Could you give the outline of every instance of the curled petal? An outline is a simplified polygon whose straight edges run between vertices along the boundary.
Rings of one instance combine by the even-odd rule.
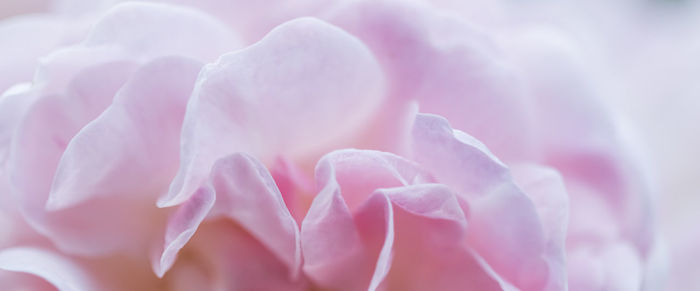
[[[214,166],[207,186],[202,187],[175,211],[169,220],[165,235],[164,247],[157,251],[152,265],[158,276],[162,276],[173,264],[179,251],[188,243],[205,219],[211,220],[226,219],[239,226],[249,236],[253,238],[288,268],[290,280],[298,280],[301,266],[301,250],[298,226],[288,209],[270,174],[260,162],[245,154],[235,154],[219,160]]]
[[[349,139],[348,134],[357,131],[378,108],[383,96],[383,75],[372,55],[362,43],[342,30],[319,20],[303,18],[285,23],[272,30],[263,40],[245,49],[222,56],[216,63],[208,65],[203,69],[188,106],[183,129],[182,165],[167,195],[160,199],[159,206],[171,206],[186,200],[207,177],[209,169],[218,158],[237,152],[245,152],[260,158],[264,164],[271,164],[278,154],[296,160],[313,160],[322,152],[341,140]],[[310,138],[315,141],[313,146],[308,146]],[[212,137],[218,141],[212,144]]]
[[[368,250],[357,228],[352,211],[364,202],[378,188],[403,186],[428,181],[430,177],[413,163],[393,154],[383,152],[364,150],[340,150],[329,153],[320,160],[316,168],[316,178],[320,191],[314,199],[308,212],[302,223],[301,235],[304,258],[304,271],[318,286],[348,290],[367,288],[372,277],[377,277],[372,284],[375,288],[382,278],[381,271],[373,266],[376,259]],[[351,273],[347,272],[348,267],[356,271]]]
[[[46,250],[28,247],[17,247],[0,251],[0,270],[28,273],[37,276],[47,281],[59,290],[66,291],[97,290],[97,286],[91,277],[91,273],[73,261],[62,256]]]
[[[415,121],[410,143],[412,147],[413,159],[432,172],[437,181],[453,188],[469,205],[469,218],[470,225],[468,242],[493,268],[499,274],[516,287],[527,290],[538,290],[544,287],[550,275],[548,266],[544,258],[546,244],[542,225],[532,200],[520,190],[513,180],[507,167],[496,158],[480,143],[466,134],[452,129],[444,118],[432,115],[419,114]]]
[[[377,260],[375,272],[370,285],[370,289],[376,286],[390,290],[425,290],[429,289],[450,290],[476,289],[481,290],[500,290],[499,283],[472,254],[464,244],[467,222],[458,199],[446,186],[438,184],[422,184],[416,185],[378,190],[356,213],[356,223],[368,244],[381,247]],[[384,237],[383,244],[377,244],[376,239]]]
[[[280,191],[287,207],[297,222],[300,224],[312,199],[312,192],[314,189],[314,180],[309,176],[297,165],[283,158],[279,158],[275,162],[270,171],[275,183]]]
[[[500,285],[494,274],[475,258],[464,243],[467,223],[463,209],[467,208],[445,185],[428,184],[432,179],[415,164],[389,153],[362,150],[342,150],[328,154],[318,164],[316,173],[321,191],[314,201],[302,225],[302,243],[305,262],[304,271],[318,286],[343,290],[366,289],[381,290],[385,288],[415,290],[435,287],[442,290],[457,290],[466,286],[497,290]],[[351,273],[346,272],[349,265],[355,271]]]
[[[216,192],[217,200],[214,211],[211,215],[228,217],[239,224],[273,253],[278,259],[289,267],[290,277],[297,278],[301,265],[301,250],[299,234],[299,227],[286,206],[285,202],[272,177],[265,167],[258,161],[252,157],[245,154],[235,154],[217,161],[213,168],[210,182]]]
[[[118,92],[113,103],[97,118],[81,129],[76,136],[71,139],[57,167],[47,205],[51,209],[55,210],[69,207],[92,197],[100,196],[119,195],[124,199],[133,199],[136,193],[140,193],[138,198],[151,197],[165,191],[177,168],[180,142],[180,130],[184,116],[185,107],[201,64],[193,60],[176,57],[166,57],[149,63],[140,68],[129,81]]]
[[[452,186],[462,194],[472,197],[477,197],[487,195],[491,187],[498,187],[501,182],[509,179],[510,175],[507,167],[480,142],[464,133],[452,129],[446,119],[439,116],[426,114],[418,114],[415,120],[410,139],[411,149],[415,161],[419,162],[431,171],[441,182]]]
[[[532,165],[520,165],[512,168],[513,174],[517,183],[534,203],[541,222],[546,246],[542,257],[548,262],[549,278],[543,290],[566,290],[567,286],[566,261],[566,252],[565,243],[567,236],[567,230],[569,222],[569,205],[568,194],[565,188],[561,175],[553,169]]]
[[[380,151],[347,149],[332,152],[324,156],[318,163],[316,169],[316,180],[319,186],[326,187],[336,182],[342,190],[343,198],[351,210],[365,201],[376,189],[383,188],[404,186],[424,183],[434,181],[428,172],[422,169],[417,164],[394,154]]]
[[[366,263],[361,256],[364,248],[354,223],[352,215],[342,196],[338,183],[331,175],[328,180],[313,201],[302,223],[301,230],[301,238],[302,252],[304,256],[304,271],[310,279],[320,286],[331,286],[345,290],[351,290],[364,287],[359,277],[363,275],[369,276],[371,271],[366,267]],[[350,268],[354,272],[346,272]]]
[[[214,191],[208,187],[202,187],[175,211],[168,220],[164,238],[164,245],[156,249],[152,256],[151,262],[154,271],[157,276],[162,278],[175,262],[179,251],[185,246],[194,235],[199,226],[207,216],[212,208],[216,199]]]
[[[20,122],[12,140],[8,171],[12,187],[27,221],[38,231],[52,239],[63,250],[78,252],[91,252],[111,248],[127,239],[120,235],[119,227],[105,227],[97,221],[117,223],[120,216],[115,206],[127,202],[119,202],[114,205],[91,206],[57,215],[53,215],[47,212],[45,207],[53,176],[61,155],[71,139],[85,124],[99,115],[110,103],[114,94],[135,69],[134,64],[127,62],[114,62],[91,67],[84,70],[73,78],[65,95],[52,95],[39,99],[31,105]],[[89,235],[92,239],[99,238],[105,240],[101,242],[81,240],[80,235]],[[112,211],[112,215],[105,214]]]

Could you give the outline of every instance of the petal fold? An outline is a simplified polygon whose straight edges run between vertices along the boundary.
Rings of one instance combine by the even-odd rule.
[[[433,288],[444,290],[461,290],[466,286],[488,290],[498,290],[500,286],[496,276],[474,257],[466,244],[466,233],[467,223],[464,210],[469,207],[445,185],[431,183],[432,178],[416,164],[390,153],[365,150],[338,150],[327,155],[317,164],[316,177],[321,191],[315,199],[302,225],[302,245],[305,262],[304,271],[319,287],[343,290],[367,289],[372,290],[398,289],[403,290],[422,290]],[[346,272],[348,268],[354,269],[352,273]]]
[[[383,99],[383,73],[370,52],[360,41],[338,28],[319,20],[308,18],[300,18],[280,25],[259,42],[245,49],[224,55],[215,63],[207,65],[201,73],[188,106],[183,129],[182,165],[166,196],[161,197],[158,204],[162,207],[176,205],[187,199],[206,179],[209,169],[217,159],[236,152],[244,152],[258,158],[268,166],[280,155],[295,161],[313,160],[339,142],[352,140],[353,133],[359,131],[379,107]],[[310,138],[314,140],[313,147],[309,143]]]
[[[378,238],[374,252],[370,250],[356,224],[354,213],[378,188],[403,186],[429,181],[430,177],[412,162],[390,153],[367,150],[354,150],[346,149],[332,152],[323,157],[317,165],[315,173],[319,191],[302,223],[301,234],[304,259],[304,271],[310,279],[320,286],[326,288],[335,288],[343,290],[354,290],[366,288],[371,284],[376,289],[388,267],[386,251],[382,256],[385,269],[375,268],[381,245],[392,238],[385,238],[384,231],[378,231]],[[385,225],[386,221],[382,216],[387,210],[377,211],[381,225]],[[347,272],[348,268],[355,270],[351,273]]]
[[[516,182],[524,192],[534,203],[541,222],[546,246],[542,257],[548,262],[549,278],[543,290],[567,290],[566,255],[566,243],[569,220],[569,203],[568,192],[564,185],[563,179],[559,173],[553,169],[541,166],[528,164],[524,165],[516,165],[511,169]]]
[[[467,239],[470,246],[474,248],[499,275],[518,288],[526,290],[540,290],[547,282],[550,275],[548,266],[544,258],[546,244],[543,227],[533,202],[513,181],[509,169],[492,154],[479,142],[465,133],[453,130],[445,119],[436,115],[420,114],[416,117],[410,141],[412,152],[412,158],[432,173],[438,183],[443,183],[449,186],[469,204],[468,219],[470,223]]]
[[[86,125],[71,139],[62,155],[55,174],[47,205],[49,209],[56,210],[66,208],[96,196],[120,195],[125,199],[133,199],[138,193],[139,198],[157,195],[165,191],[178,166],[180,131],[185,112],[185,107],[198,73],[202,65],[196,61],[178,57],[167,57],[154,60],[141,67],[117,93],[113,103],[97,118]]]
[[[194,237],[196,232],[205,221],[228,220],[246,233],[244,236],[253,238],[288,269],[289,280],[295,281],[299,279],[302,261],[299,228],[286,205],[281,194],[267,169],[258,161],[249,155],[237,153],[221,159],[214,165],[208,183],[202,187],[184,203],[178,206],[176,211],[170,216],[166,230],[164,246],[157,251],[152,262],[157,275],[162,276],[174,263],[179,251]],[[211,250],[201,250],[206,253]]]
[[[448,290],[476,289],[481,290],[500,290],[498,281],[489,274],[471,253],[464,243],[466,232],[467,222],[457,196],[443,184],[420,184],[402,187],[379,189],[373,195],[356,213],[356,222],[365,239],[376,248],[378,238],[384,237],[377,260],[374,275],[370,284],[370,290],[379,285],[381,290],[425,290],[429,289]]]
[[[17,247],[0,251],[0,269],[8,271],[27,273],[40,277],[50,283],[59,290],[64,291],[98,290],[96,284],[91,278],[91,274],[76,263],[67,258],[49,251],[41,249],[29,247]]]
[[[238,223],[243,227],[282,262],[289,268],[291,278],[297,278],[302,264],[299,228],[286,205],[281,194],[269,172],[257,159],[245,154],[235,154],[217,161],[213,168],[210,182],[216,192],[217,200],[212,216],[225,216]]]

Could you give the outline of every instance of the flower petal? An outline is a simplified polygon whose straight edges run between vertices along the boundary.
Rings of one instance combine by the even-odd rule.
[[[430,289],[443,290],[501,290],[498,281],[491,276],[464,245],[467,223],[458,198],[444,185],[436,184],[422,184],[393,188],[379,189],[356,214],[356,222],[365,239],[369,239],[385,233],[386,238],[377,262],[377,270],[386,265],[386,279],[375,275],[370,288],[379,285],[388,290],[426,290]],[[378,223],[377,220],[385,220],[385,223]]]
[[[596,195],[611,209],[612,220],[623,236],[632,241],[646,254],[653,244],[654,232],[651,213],[650,190],[644,169],[639,162],[645,160],[632,156],[636,145],[623,139],[624,131],[618,129],[608,113],[596,83],[589,77],[577,48],[577,43],[555,31],[541,29],[516,33],[518,37],[508,37],[505,42],[514,62],[524,71],[533,92],[532,96],[535,103],[535,137],[539,142],[541,162],[556,168],[566,180],[567,185],[578,184],[587,191],[579,194],[578,189],[570,190],[571,196]],[[580,222],[572,219],[572,224]]]
[[[168,3],[175,3],[179,5],[185,5],[205,12],[217,18],[231,27],[244,38],[247,43],[251,43],[260,40],[263,36],[277,25],[286,21],[299,17],[317,14],[337,6],[339,1],[302,0],[291,2],[278,1],[274,2],[264,1],[228,0],[229,1],[207,0],[169,0]]]
[[[314,199],[302,223],[301,230],[301,242],[304,259],[303,271],[316,284],[320,286],[331,286],[345,290],[352,290],[364,287],[362,281],[356,278],[364,275],[371,276],[362,257],[363,246],[356,228],[350,211],[342,196],[339,184],[334,178],[331,169],[322,170],[317,180],[322,187],[319,193]],[[354,272],[347,272],[348,268]]]
[[[564,186],[562,178],[559,173],[552,169],[534,165],[519,165],[512,168],[512,173],[517,183],[534,203],[543,228],[546,246],[544,257],[549,267],[549,279],[544,290],[566,290],[567,286],[566,261],[566,253],[565,242],[567,238],[567,230],[569,218],[569,205],[568,194]]]
[[[44,15],[21,16],[13,19],[4,19],[0,25],[0,55],[6,56],[0,59],[0,92],[4,92],[8,88],[17,83],[31,81],[39,58],[49,53],[61,45],[69,43],[66,36],[72,28],[70,22],[57,18]]]
[[[172,266],[179,251],[187,244],[206,217],[209,221],[221,218],[229,219],[246,231],[246,235],[254,238],[281,262],[288,267],[290,278],[296,279],[300,276],[301,260],[301,250],[298,226],[288,209],[270,174],[260,162],[245,154],[235,154],[218,160],[213,167],[209,183],[201,188],[184,203],[178,206],[177,210],[169,219],[165,235],[165,245],[154,255],[153,266],[156,273],[160,277]]]
[[[337,184],[342,190],[343,199],[351,211],[361,204],[377,189],[403,186],[430,182],[434,180],[428,172],[422,169],[415,163],[391,153],[369,150],[344,149],[334,151],[324,156],[318,163],[316,169],[316,180],[319,185],[327,185],[332,181]]]
[[[135,74],[118,92],[112,105],[96,119],[80,130],[76,136],[72,138],[61,158],[55,174],[47,206],[54,210],[66,208],[93,197],[100,196],[119,195],[124,199],[155,197],[165,191],[177,168],[180,142],[180,131],[187,101],[201,66],[198,62],[188,59],[176,57],[158,59],[143,66]]]
[[[225,219],[218,219],[201,225],[187,247],[187,254],[179,259],[173,267],[173,272],[165,275],[164,280],[172,280],[170,276],[177,276],[179,265],[183,259],[193,261],[198,265],[195,269],[207,276],[203,281],[214,286],[213,290],[280,290],[301,291],[310,289],[304,277],[290,278],[289,269],[287,264],[279,260],[277,256],[262,244],[251,234],[231,220]]]
[[[161,207],[175,205],[187,199],[206,178],[210,167],[218,158],[237,152],[246,152],[261,159],[266,164],[271,164],[278,154],[294,160],[316,160],[308,156],[316,156],[340,140],[347,140],[378,108],[382,100],[383,75],[371,54],[361,42],[339,29],[321,21],[305,18],[291,21],[277,27],[259,42],[243,50],[228,54],[203,69],[188,107],[183,129],[182,165],[167,195],[158,200]],[[315,145],[310,147],[308,141],[312,137]]]
[[[415,223],[402,224],[400,228],[394,224],[394,208],[428,220],[456,221],[456,227],[429,224],[423,232],[428,231],[429,227],[441,234],[432,242],[451,241],[455,250],[462,253],[461,259],[453,259],[451,264],[441,260],[455,255],[442,257],[433,262],[444,267],[449,265],[455,272],[441,278],[445,288],[462,288],[460,279],[475,279],[474,282],[495,282],[471,256],[464,244],[464,228],[467,227],[461,205],[453,194],[444,185],[422,184],[431,181],[431,177],[414,164],[404,159],[389,153],[361,150],[339,150],[326,155],[318,164],[316,173],[319,184],[323,188],[314,201],[302,225],[302,245],[304,249],[305,272],[315,283],[325,288],[338,288],[343,290],[363,289],[369,287],[372,290],[384,288],[386,275],[393,276],[396,285],[410,277],[403,273],[431,274],[439,277],[439,274],[427,272],[428,269],[403,268],[406,264],[394,265],[392,261],[397,259],[393,246],[399,242],[394,238],[394,229],[410,232]],[[461,271],[465,265],[459,265],[461,261],[472,265],[469,271],[482,270],[465,277]],[[419,285],[430,281],[429,278],[413,275]],[[420,249],[425,251],[425,258],[431,258],[435,248]],[[401,256],[410,257],[412,245],[405,248]],[[400,239],[409,244],[416,239],[401,237]],[[351,274],[345,271],[350,265],[356,271]],[[483,275],[484,280],[475,280]]]
[[[64,291],[97,290],[97,286],[91,277],[90,273],[69,259],[62,256],[45,250],[28,247],[17,247],[0,251],[0,269],[10,271],[27,273],[35,275],[47,281],[53,285],[58,289]]]
[[[101,18],[82,45],[93,47],[109,45],[116,45],[131,54],[151,58],[156,56],[177,55],[191,57],[206,61],[215,60],[219,55],[240,47],[239,41],[226,25],[207,15],[197,10],[171,5],[140,2],[128,2],[114,6]],[[177,37],[173,37],[172,33],[177,33]]]
[[[316,175],[321,191],[314,201],[302,225],[302,244],[305,261],[304,271],[319,287],[343,290],[368,289],[373,290],[396,289],[423,290],[427,288],[436,288],[442,290],[460,290],[467,286],[498,290],[500,282],[472,254],[465,244],[466,222],[463,210],[468,208],[445,185],[429,184],[432,178],[414,163],[389,153],[365,150],[338,150],[323,157],[317,166]],[[354,269],[352,273],[346,272],[348,268]]]
[[[210,182],[216,192],[217,200],[211,215],[228,217],[245,229],[282,262],[289,267],[290,277],[294,278],[298,277],[301,266],[301,250],[298,226],[287,207],[271,175],[261,163],[249,155],[239,153],[229,156],[218,161],[213,167]]]
[[[214,205],[216,198],[214,191],[208,187],[202,187],[184,203],[169,217],[164,238],[164,244],[153,252],[151,261],[153,269],[156,275],[161,278],[172,266],[175,262],[179,251],[188,243],[195,233]]]
[[[270,172],[282,196],[287,207],[292,215],[298,223],[300,225],[313,198],[314,182],[311,176],[306,174],[299,166],[283,158],[278,158],[270,170]]]
[[[374,265],[379,252],[378,248],[375,253],[370,253],[355,223],[352,211],[364,202],[378,188],[403,186],[429,181],[430,177],[413,163],[391,153],[365,150],[340,150],[329,153],[320,160],[316,168],[316,180],[321,191],[314,199],[308,212],[302,223],[301,235],[304,258],[304,271],[313,282],[324,288],[347,290],[363,289],[368,287],[375,271]],[[377,245],[382,246],[385,233],[381,233],[381,242]],[[377,276],[381,280],[381,269]],[[355,270],[349,274],[348,269]],[[374,288],[378,283],[373,283]]]
[[[480,143],[466,134],[452,129],[444,118],[432,115],[419,114],[416,119],[411,138],[414,159],[433,174],[438,182],[452,187],[460,197],[466,200],[470,208],[468,218],[470,222],[468,242],[493,268],[499,274],[518,288],[529,290],[537,290],[543,288],[549,278],[549,271],[543,256],[545,252],[545,240],[542,226],[533,203],[514,183],[507,168]]]
[[[499,156],[507,160],[529,158],[533,145],[530,137],[529,110],[522,80],[518,79],[515,70],[504,61],[501,53],[488,36],[459,19],[451,17],[426,4],[396,1],[351,1],[341,9],[337,9],[327,18],[333,23],[349,31],[367,44],[387,72],[390,94],[399,98],[417,100],[421,112],[438,114],[447,118],[457,128],[468,132],[483,142]]]
[[[54,290],[57,288],[55,286],[43,279],[34,275],[30,274],[11,271],[6,271],[0,270],[0,280],[3,284],[3,288],[7,290]]]
[[[92,254],[105,252],[130,245],[134,247],[142,243],[133,238],[144,239],[148,237],[143,221],[155,221],[158,211],[141,212],[146,214],[148,218],[137,215],[122,215],[127,208],[129,213],[140,213],[146,206],[132,201],[120,199],[105,199],[67,211],[47,212],[45,207],[54,173],[62,153],[73,136],[89,121],[94,119],[108,106],[117,90],[134,70],[134,64],[127,62],[116,62],[95,66],[84,70],[74,78],[65,95],[51,95],[40,99],[31,106],[21,121],[12,141],[10,158],[8,169],[12,186],[27,222],[56,243],[59,249],[71,253]],[[122,236],[128,232],[135,236]],[[139,235],[139,230],[146,231],[143,235]]]

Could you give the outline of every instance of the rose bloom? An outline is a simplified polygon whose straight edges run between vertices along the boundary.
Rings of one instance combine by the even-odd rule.
[[[513,17],[508,2],[481,5],[388,1],[303,1],[299,2],[175,0],[164,3],[111,1],[60,2],[44,8],[50,13],[11,17],[0,24],[0,156],[0,280],[3,290],[654,290],[661,287],[665,259],[654,227],[649,180],[635,148],[605,107],[606,86],[599,86],[577,40],[560,27],[543,25]]]

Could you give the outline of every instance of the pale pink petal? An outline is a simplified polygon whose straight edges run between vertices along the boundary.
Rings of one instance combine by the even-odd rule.
[[[299,0],[291,2],[281,1],[257,1],[235,0],[222,1],[214,0],[149,0],[155,2],[166,2],[189,6],[195,9],[201,10],[226,23],[242,36],[247,43],[252,43],[259,40],[268,32],[277,25],[286,21],[299,17],[315,15],[331,9],[344,1],[303,0]]]
[[[501,290],[499,284],[472,255],[464,244],[467,222],[458,199],[446,186],[438,184],[424,184],[378,190],[356,214],[356,223],[367,240],[384,234],[386,238],[377,262],[377,270],[384,266],[386,278],[378,277],[376,271],[370,288],[379,285],[388,290]],[[381,256],[390,252],[391,256]],[[377,223],[383,220],[387,222]]]
[[[41,59],[33,80],[34,85],[47,95],[64,89],[73,76],[88,67],[110,62],[127,61],[138,63],[146,62],[156,57],[176,55],[194,58],[204,61],[210,61],[222,54],[240,47],[237,37],[223,24],[208,17],[203,13],[169,5],[130,2],[115,6],[99,19],[82,43],[58,50]],[[177,37],[171,37],[175,28],[179,31]]]
[[[44,15],[33,15],[4,20],[0,23],[0,55],[5,56],[0,59],[0,93],[17,83],[31,81],[40,57],[48,54],[59,46],[69,44],[68,36],[72,27],[70,22],[55,17]]]
[[[390,94],[395,98],[418,100],[420,112],[439,114],[447,118],[457,128],[468,132],[483,142],[499,156],[507,160],[527,158],[532,150],[528,110],[522,82],[508,63],[501,61],[503,55],[486,35],[459,19],[450,17],[424,4],[395,1],[352,1],[343,8],[334,10],[327,18],[333,23],[347,30],[365,42],[370,48],[387,72]]]
[[[68,291],[97,290],[98,286],[91,276],[90,272],[71,260],[61,255],[46,250],[28,247],[17,247],[0,251],[0,270],[19,272],[31,274],[40,277],[55,286],[59,291]]]
[[[446,120],[438,116],[419,114],[416,119],[411,140],[413,159],[432,172],[438,182],[449,186],[469,203],[468,219],[470,223],[468,242],[493,268],[496,272],[518,288],[529,290],[536,290],[544,287],[550,274],[544,258],[545,250],[545,240],[541,223],[533,203],[514,183],[507,168],[477,141],[464,133],[452,130]]]
[[[213,281],[211,276],[208,272],[207,268],[203,267],[201,263],[195,260],[190,260],[188,261],[179,263],[175,268],[169,272],[167,277],[162,280],[168,288],[167,290],[172,291],[210,290],[216,290],[218,282]]]
[[[31,90],[31,84],[27,83],[23,83],[14,85],[0,96],[0,169],[4,170],[9,156],[11,141],[15,131],[27,109],[32,105],[36,98],[36,94]],[[7,175],[3,175],[3,179],[8,179]],[[5,192],[0,194],[1,195],[10,194]]]
[[[294,218],[300,224],[313,198],[314,184],[313,178],[297,165],[286,159],[279,157],[271,168],[270,172],[282,196],[287,207]]]
[[[158,277],[162,277],[172,266],[177,258],[178,253],[189,241],[195,233],[199,226],[208,215],[214,205],[216,198],[214,191],[208,187],[202,187],[184,203],[169,217],[165,232],[164,240],[164,244],[156,248],[152,255],[151,261],[154,272]]]
[[[235,154],[218,161],[213,167],[209,183],[200,189],[184,203],[180,205],[174,214],[170,217],[166,231],[164,247],[158,249],[153,260],[153,268],[160,277],[172,266],[179,251],[186,245],[205,218],[209,221],[220,219],[229,219],[247,232],[246,236],[251,236],[287,266],[290,278],[298,279],[301,266],[301,250],[298,226],[288,210],[274,181],[263,165],[253,158],[244,154]]]
[[[28,94],[26,90],[30,86],[15,86],[0,96],[0,249],[17,244],[17,242],[28,238],[33,239],[36,235],[32,228],[26,224],[23,219],[15,196],[12,192],[8,170],[7,163],[11,138],[23,112],[24,112],[34,99],[32,94]]]
[[[380,203],[378,207],[384,210],[369,213],[379,215],[376,222],[364,225],[364,229],[359,229],[353,213],[359,207],[379,188],[394,187],[417,184],[431,181],[429,175],[417,167],[414,163],[389,153],[364,150],[341,150],[332,152],[321,159],[316,167],[316,180],[321,190],[314,200],[302,224],[302,243],[304,258],[304,271],[316,284],[324,288],[334,288],[344,290],[353,290],[367,288],[377,288],[390,266],[391,236],[386,235],[387,225],[392,223],[385,216],[388,210]],[[347,267],[356,270],[351,273],[347,272]],[[374,235],[375,239],[367,238]]]
[[[301,235],[304,258],[304,271],[313,282],[322,287],[346,290],[355,290],[369,287],[372,277],[377,277],[372,284],[376,287],[388,265],[383,268],[375,268],[379,251],[385,240],[384,230],[373,253],[369,250],[355,223],[352,211],[367,200],[377,188],[405,186],[430,181],[430,177],[413,163],[390,153],[364,150],[340,150],[329,153],[320,160],[316,168],[316,180],[320,190],[302,223]],[[387,254],[385,252],[381,261],[385,263]],[[381,217],[382,225],[387,222]],[[355,271],[347,273],[348,268]]]
[[[366,244],[368,241],[370,246],[367,252],[371,255],[377,253],[375,266],[369,284],[368,291],[382,290],[386,289],[386,285],[385,281],[387,276],[393,268],[395,236],[395,222],[393,205],[387,195],[377,194],[373,194],[367,200],[355,213],[355,222],[360,233]]]
[[[178,276],[179,264],[186,263],[198,265],[192,270],[199,272],[198,276],[205,276],[202,282],[214,287],[207,290],[267,290],[271,291],[280,290],[301,291],[310,289],[304,277],[290,278],[289,267],[250,233],[229,219],[219,219],[202,224],[195,235],[185,249],[185,254],[178,259],[173,268],[164,278],[167,282],[174,279],[168,276]],[[191,275],[185,274],[191,279]]]
[[[213,166],[210,181],[212,186],[216,193],[217,200],[211,214],[214,218],[221,216],[227,217],[237,223],[254,237],[290,269],[290,277],[294,278],[298,277],[301,266],[301,250],[299,234],[299,227],[289,211],[272,177],[265,167],[256,159],[248,155],[239,153],[221,159]]]
[[[92,197],[118,195],[124,199],[144,199],[153,198],[165,191],[178,166],[181,124],[184,117],[186,104],[201,66],[198,62],[188,59],[176,57],[169,57],[156,60],[140,68],[129,81],[119,90],[112,105],[96,119],[90,122],[71,140],[62,156],[55,174],[47,206],[54,210],[69,207]]]
[[[589,244],[596,245],[604,245],[614,241],[620,237],[620,227],[616,222],[616,215],[613,208],[608,201],[593,189],[584,184],[573,182],[567,182],[567,189],[570,193],[570,224],[567,233],[567,247],[577,247],[578,244],[585,245]]]
[[[27,290],[46,291],[50,290],[52,291],[57,290],[55,286],[43,279],[34,275],[30,274],[11,271],[5,271],[0,269],[0,280],[3,284],[3,288],[6,290]]]
[[[304,259],[303,271],[316,284],[320,286],[331,286],[345,290],[352,290],[365,287],[363,277],[371,275],[371,269],[367,268],[366,259],[362,257],[364,247],[354,224],[352,215],[342,196],[340,187],[335,179],[331,165],[320,165],[317,171],[317,182],[322,188],[315,198],[302,223],[301,230],[301,242]]]
[[[51,179],[53,169],[65,147],[73,136],[81,129],[83,125],[96,117],[110,104],[115,93],[132,73],[136,69],[132,63],[124,62],[113,62],[87,68],[71,78],[69,85],[61,95],[50,95],[39,99],[29,106],[28,110],[22,117],[12,139],[10,166],[13,176],[17,181],[23,175],[24,169],[33,168],[31,172],[33,184],[43,184],[38,181]]]
[[[101,18],[82,45],[92,47],[111,45],[115,45],[134,55],[149,58],[156,56],[175,55],[185,56],[199,59],[203,61],[213,61],[221,54],[241,47],[237,38],[226,25],[207,15],[197,10],[171,5],[136,2],[127,2],[113,7]]]
[[[343,199],[351,211],[364,202],[376,189],[426,183],[434,181],[429,172],[422,169],[415,163],[391,153],[368,150],[345,149],[331,152],[323,157],[318,163],[316,169],[316,180],[319,185],[323,186],[333,180],[342,190]]]
[[[444,290],[460,290],[466,286],[498,290],[500,285],[492,273],[485,269],[483,264],[475,258],[465,244],[467,223],[463,210],[467,208],[445,185],[426,184],[433,180],[415,164],[390,153],[363,150],[340,150],[328,154],[319,162],[316,172],[321,191],[314,201],[302,225],[302,244],[305,261],[304,270],[314,283],[323,288],[346,290],[366,289],[373,290],[422,290],[433,288]],[[346,272],[349,267],[354,272]]]
[[[36,92],[40,98],[44,98],[48,95],[59,94],[70,90],[76,76],[81,75],[85,71],[111,63],[130,63],[136,66],[137,60],[123,52],[117,47],[111,46],[93,47],[74,46],[54,51],[49,55],[41,59],[32,80],[32,90]]]
[[[549,279],[543,290],[564,290],[568,287],[566,269],[566,252],[565,243],[567,236],[567,230],[569,218],[569,205],[568,194],[564,186],[562,178],[559,173],[552,169],[534,165],[518,165],[512,168],[513,175],[517,183],[534,203],[544,231],[545,247],[544,257],[549,267]]]
[[[516,33],[518,37],[509,37],[504,41],[506,50],[511,54],[513,61],[524,71],[531,88],[535,111],[535,136],[539,143],[541,163],[553,166],[560,172],[568,184],[580,184],[588,193],[569,191],[572,196],[593,195],[600,197],[611,210],[612,220],[623,236],[631,241],[646,254],[653,243],[654,231],[651,214],[650,192],[645,170],[640,163],[641,159],[632,156],[636,145],[623,139],[623,132],[617,128],[605,106],[603,96],[594,82],[586,76],[591,72],[585,69],[582,56],[573,40],[555,31],[542,29]],[[572,219],[572,223],[579,222]]]
[[[64,95],[52,95],[40,99],[31,106],[21,121],[12,142],[8,171],[13,189],[26,219],[37,231],[48,236],[63,250],[69,250],[73,252],[88,253],[103,251],[114,248],[134,238],[121,235],[122,231],[133,231],[142,224],[136,216],[123,216],[123,209],[118,205],[133,207],[129,212],[144,206],[134,206],[128,201],[101,201],[96,204],[60,213],[49,214],[45,209],[53,175],[62,153],[73,136],[88,122],[96,117],[108,106],[117,90],[134,70],[133,64],[121,62],[103,64],[84,70],[73,79]],[[85,236],[91,238],[86,241]]]
[[[509,179],[509,173],[507,167],[480,142],[464,133],[452,129],[446,119],[436,115],[424,114],[417,114],[409,142],[414,160],[425,166],[443,183],[450,185],[463,195],[473,197],[488,196],[488,188]]]
[[[338,28],[318,20],[304,18],[287,22],[274,29],[261,41],[245,49],[222,56],[218,62],[206,66],[201,74],[188,107],[183,130],[182,164],[167,196],[161,197],[160,206],[174,205],[183,202],[206,178],[210,167],[218,158],[237,152],[245,152],[256,156],[265,164],[271,164],[278,154],[294,160],[315,160],[320,154],[339,142],[351,140],[378,108],[383,99],[383,74],[370,52],[361,42]],[[314,144],[310,146],[308,139],[314,139]]]

